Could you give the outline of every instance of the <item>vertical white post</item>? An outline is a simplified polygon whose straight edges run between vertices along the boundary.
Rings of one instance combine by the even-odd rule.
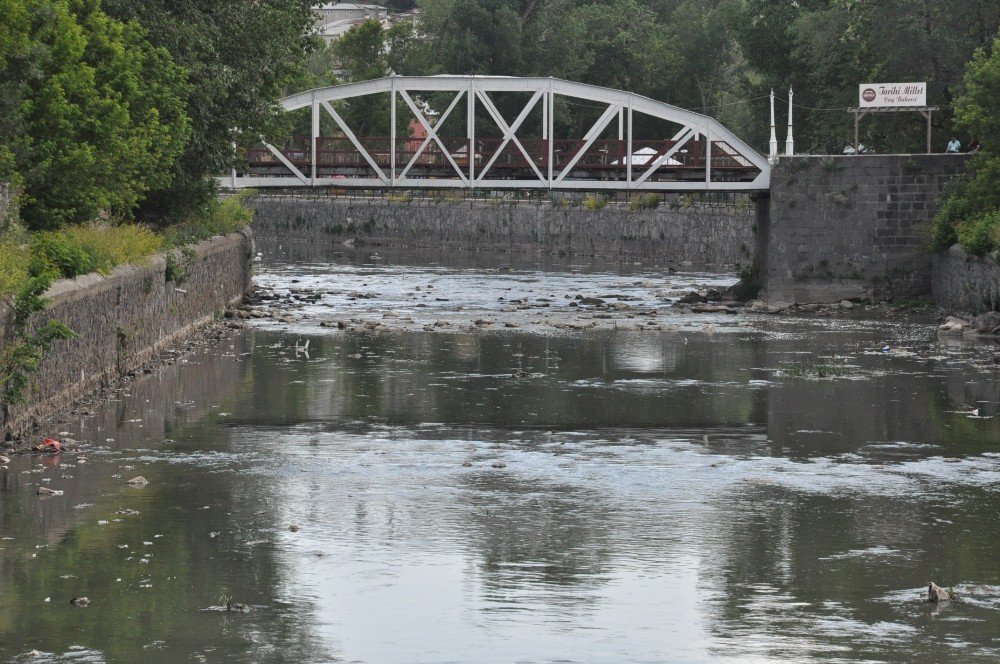
[[[786,156],[792,156],[794,152],[793,123],[793,91],[791,86],[789,90],[788,113],[788,132],[787,134],[785,152],[786,150]]]
[[[542,100],[542,140],[548,140],[548,95],[543,93]]]
[[[628,122],[627,135],[626,156],[625,154],[626,164],[627,188],[630,188],[632,180],[632,165],[633,143],[633,110],[631,104],[628,107]]]
[[[312,186],[316,185],[317,179],[318,141],[320,130],[320,107],[318,102],[314,99],[312,106],[311,141],[311,182]]]
[[[705,137],[706,148],[705,152],[706,168],[706,177],[705,179],[706,183],[711,183],[712,179],[712,143],[711,124],[706,128]]]
[[[474,85],[474,81],[470,78],[468,83],[467,96],[467,136],[469,167],[469,176],[470,186],[474,185],[475,177],[475,159],[476,155],[475,146],[475,122],[476,94]]]
[[[773,88],[770,93],[770,130],[769,153],[769,158],[771,161],[775,161],[778,155],[778,144],[776,136],[775,105],[775,96]]]
[[[390,92],[391,96],[390,103],[390,185],[395,187],[396,181],[396,85],[394,77],[391,80]]]
[[[618,115],[618,139],[620,143],[624,138],[624,107],[620,107]]]
[[[549,138],[547,147],[548,161],[548,167],[547,172],[549,189],[551,190],[553,184],[554,172],[553,168],[554,146],[554,95],[551,80],[549,84],[549,89],[545,96],[549,97],[547,106],[548,116],[546,121],[548,125],[548,136]]]

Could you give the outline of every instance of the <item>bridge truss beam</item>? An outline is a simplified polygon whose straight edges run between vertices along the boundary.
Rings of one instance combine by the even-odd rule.
[[[285,152],[267,143],[263,155],[272,154],[276,168],[284,167],[291,174],[237,175],[219,178],[221,185],[233,187],[326,187],[520,189],[643,191],[757,191],[769,188],[770,163],[713,118],[632,93],[550,78],[528,78],[481,76],[393,77],[306,91],[280,100],[285,112],[311,107],[312,117],[308,163],[295,163]],[[389,93],[391,118],[388,153],[373,154],[354,133],[334,106],[335,102]],[[556,97],[565,97],[606,106],[603,112],[581,139],[576,139],[568,160],[558,164],[554,149]],[[320,170],[320,117],[323,112],[329,115],[374,177],[325,175]],[[611,162],[599,178],[590,173],[573,177],[574,170],[616,118],[618,122],[618,143],[624,157]],[[671,138],[662,140],[663,147],[633,152],[637,139],[633,133],[635,114],[643,114],[681,127]],[[407,135],[397,136],[397,100],[412,113],[427,135],[404,164],[397,163],[400,141],[415,141]],[[466,102],[464,148],[449,150],[439,131],[464,98]],[[414,99],[419,93],[451,92],[455,95],[435,126],[430,124]],[[491,155],[477,150],[476,121],[478,108],[484,109],[501,134],[499,145]],[[684,165],[675,158],[687,145],[700,140],[704,147],[699,170],[672,181],[666,171],[680,171]],[[532,95],[513,122],[508,125],[491,96],[503,93],[526,93]],[[542,148],[533,155],[518,135],[528,117],[541,104]],[[422,177],[412,175],[432,144],[441,152],[446,176]],[[499,158],[511,146],[526,160],[517,177],[505,177],[497,172]],[[713,161],[728,163],[739,179],[713,177]]]

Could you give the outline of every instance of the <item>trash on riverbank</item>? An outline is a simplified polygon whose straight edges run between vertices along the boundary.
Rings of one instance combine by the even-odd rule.
[[[42,442],[32,448],[32,451],[42,453],[57,453],[62,451],[62,443],[56,439],[50,438],[43,438]]]

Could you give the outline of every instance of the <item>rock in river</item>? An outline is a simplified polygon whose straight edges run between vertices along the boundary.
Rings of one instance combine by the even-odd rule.
[[[934,582],[930,582],[928,588],[928,602],[939,602],[950,601],[952,598],[951,593],[947,590],[937,585]]]

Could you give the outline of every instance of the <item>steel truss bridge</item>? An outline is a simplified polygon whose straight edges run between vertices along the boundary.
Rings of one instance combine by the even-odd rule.
[[[307,91],[280,100],[286,112],[311,108],[311,136],[291,137],[280,147],[266,143],[248,148],[246,168],[218,179],[224,187],[252,187],[423,188],[444,188],[528,190],[685,191],[757,191],[769,189],[770,163],[715,119],[636,94],[557,79],[448,75],[425,77],[392,77]],[[342,105],[367,96],[388,95],[390,136],[357,136],[345,120]],[[578,137],[555,137],[555,113],[563,99],[596,108],[600,116]],[[451,99],[435,122],[429,120],[424,110],[429,95]],[[521,93],[512,102],[521,112],[508,124],[496,102],[511,93]],[[331,118],[341,134],[321,136],[321,119],[324,114]],[[415,136],[397,130],[399,120],[417,122]]]

